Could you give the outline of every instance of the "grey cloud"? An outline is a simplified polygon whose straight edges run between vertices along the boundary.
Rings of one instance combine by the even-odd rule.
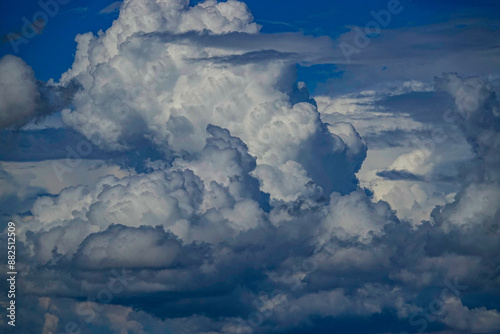
[[[60,110],[70,104],[75,93],[80,89],[80,85],[76,81],[72,81],[64,86],[57,86],[48,83],[37,81],[31,68],[24,61],[17,57],[11,55],[7,55],[0,59],[0,129],[12,126],[17,127],[22,126],[32,119],[39,118]]]
[[[490,19],[465,17],[451,20],[447,22],[411,27],[382,29],[379,35],[367,39],[368,46],[356,49],[360,51],[351,55],[352,64],[343,64],[339,62],[339,69],[344,71],[341,81],[337,79],[332,79],[325,84],[319,86],[319,90],[325,93],[339,94],[337,92],[346,92],[346,85],[359,89],[382,88],[388,83],[401,82],[408,80],[417,80],[429,82],[431,78],[445,72],[454,72],[459,71],[464,75],[483,75],[498,74],[499,63],[498,32],[498,26],[496,21]],[[354,30],[350,30],[335,41],[336,48],[343,42],[355,46],[355,40],[359,34]],[[365,27],[358,27],[363,32]]]
[[[188,31],[188,32],[177,34],[170,32],[139,33],[135,37],[155,40],[156,39],[164,43],[185,44],[194,45],[202,47],[214,47],[234,51],[242,52],[247,54],[245,58],[257,55],[256,52],[261,56],[268,55],[271,59],[278,54],[292,56],[295,62],[306,64],[331,63],[343,63],[345,61],[333,47],[332,41],[327,37],[317,37],[307,36],[297,33],[256,34],[241,32],[230,32],[223,34],[214,34],[207,31]]]
[[[418,181],[422,181],[423,177],[419,175],[416,175],[407,171],[389,170],[385,171],[377,172],[377,176],[390,180],[405,180]]]
[[[18,57],[7,55],[0,60],[0,104],[0,128],[25,122],[36,114],[37,102],[40,98],[40,94],[37,88],[36,83],[32,69]]]
[[[195,58],[191,61],[200,61],[211,62],[224,65],[242,65],[250,63],[266,62],[272,60],[287,60],[292,62],[298,58],[298,54],[292,53],[279,52],[275,50],[264,50],[260,51],[254,51],[245,53],[241,55],[220,56],[207,58]]]
[[[201,265],[206,254],[201,247],[196,253],[196,248],[192,247],[192,254],[189,254],[189,247],[183,247],[182,243],[174,234],[165,232],[161,227],[154,228],[146,226],[142,226],[138,228],[133,228],[120,225],[112,225],[103,232],[89,235],[80,245],[78,250],[73,257],[73,261],[78,268],[89,270],[104,270],[117,267],[126,268],[181,268],[187,264],[194,265]],[[188,263],[194,259],[198,262]]]

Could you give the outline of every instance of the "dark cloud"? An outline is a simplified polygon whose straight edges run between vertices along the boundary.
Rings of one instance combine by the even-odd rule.
[[[423,177],[419,175],[416,175],[407,171],[389,170],[386,171],[382,171],[377,173],[378,174],[376,175],[389,180],[404,180],[419,181],[423,181]]]

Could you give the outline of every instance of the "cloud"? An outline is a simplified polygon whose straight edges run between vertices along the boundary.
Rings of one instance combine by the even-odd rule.
[[[42,33],[44,29],[46,24],[45,20],[41,17],[36,20],[32,22],[27,21],[27,20],[24,22],[28,23],[24,25],[21,30],[23,32],[11,32],[7,34],[2,37],[2,43],[7,42],[11,42],[15,41],[19,39],[28,37],[28,32],[26,32],[27,27],[30,31],[29,30],[30,35],[33,33],[37,34],[41,34]],[[33,37],[34,35],[30,36]]]
[[[200,31],[193,30],[176,34],[170,32],[139,34],[140,37],[157,38],[166,43],[186,44],[187,43],[201,47],[211,47],[239,53],[222,56],[215,56],[210,58],[198,57],[189,60],[194,60],[209,61],[227,63],[231,61],[238,63],[254,61],[261,61],[266,54],[270,60],[279,56],[283,59],[296,63],[307,65],[322,63],[342,62],[341,58],[335,59],[330,55],[335,52],[331,40],[325,37],[317,37],[307,36],[296,33],[285,33],[267,34],[243,31],[229,31],[222,34],[215,34],[202,30]]]
[[[245,4],[236,1],[220,2],[207,1],[191,7],[179,0],[159,4],[125,2],[119,17],[108,31],[97,38],[90,33],[77,36],[78,50],[73,67],[62,75],[60,83],[65,84],[72,80],[78,81],[84,88],[75,95],[72,108],[63,110],[62,119],[65,125],[74,129],[102,148],[111,151],[133,150],[147,139],[167,156],[175,158],[198,153],[203,147],[206,137],[205,129],[209,123],[225,128],[248,145],[249,153],[258,159],[254,174],[263,185],[263,190],[276,200],[295,198],[312,183],[327,195],[334,190],[344,193],[354,190],[357,180],[353,174],[360,167],[364,149],[355,141],[356,148],[352,148],[324,124],[304,85],[296,88],[294,63],[300,58],[306,60],[329,49],[329,39],[290,34],[268,35],[259,33],[259,28]],[[275,176],[287,178],[297,171],[301,176],[294,187],[275,188],[284,184],[271,178]],[[345,136],[356,137],[355,131],[349,130]]]
[[[41,232],[43,240],[35,239],[39,261],[48,261],[55,248],[61,255],[72,255],[78,246],[89,233],[106,230],[110,225],[117,223],[133,227],[138,227],[144,224],[154,226],[161,225],[174,232],[184,240],[198,240],[215,241],[255,227],[262,223],[257,218],[263,214],[256,201],[262,201],[257,180],[249,175],[255,166],[255,160],[247,152],[246,146],[237,138],[230,136],[228,131],[210,125],[209,130],[211,135],[204,150],[193,160],[176,162],[173,170],[166,172],[158,170],[149,174],[135,175],[119,179],[112,175],[99,179],[94,188],[88,189],[82,185],[64,189],[56,199],[49,197],[40,197],[34,204],[32,210],[35,220],[27,225],[25,229]],[[80,231],[71,238],[64,229],[83,228],[86,232]],[[219,224],[221,229],[209,230],[212,224]],[[194,219],[200,219],[197,223],[189,227]],[[58,208],[63,203],[68,210]],[[59,243],[64,236],[64,247]],[[196,171],[200,176],[194,174],[192,170]]]
[[[100,233],[92,234],[82,242],[77,252],[74,256],[75,263],[78,267],[93,270],[103,270],[116,267],[131,268],[172,268],[180,262],[188,260],[191,257],[187,254],[182,254],[182,244],[174,235],[165,233],[163,229],[157,230],[144,226],[136,229],[118,225],[111,225],[108,229]],[[144,249],[148,249],[147,253],[141,251]],[[203,254],[199,254],[195,257],[198,257]]]
[[[476,155],[476,159],[463,175],[463,185],[454,202],[447,205],[434,213],[434,218],[443,224],[443,228],[448,229],[454,226],[481,224],[488,230],[493,224],[499,213],[496,206],[491,204],[498,200],[500,175],[497,170],[500,162],[497,152],[500,146],[500,124],[499,103],[495,92],[487,82],[477,77],[463,78],[454,73],[450,73],[435,79],[437,88],[447,91],[455,100],[455,120],[471,145]]]
[[[397,170],[389,170],[385,171],[377,172],[377,176],[379,176],[386,179],[393,180],[402,180],[421,181],[422,177],[418,175],[413,174],[410,172],[402,170],[403,171]]]
[[[95,314],[91,321],[83,323],[86,331],[104,325],[111,330],[116,326],[188,330],[196,332],[237,333],[241,331],[303,328],[319,317],[330,319],[346,316],[370,317],[391,310],[396,322],[404,322],[414,312],[423,319],[416,296],[425,296],[447,280],[456,278],[480,291],[481,277],[491,272],[488,253],[497,247],[495,234],[483,240],[483,248],[454,248],[456,238],[465,242],[472,235],[485,238],[479,230],[455,230],[454,235],[425,223],[415,228],[398,219],[388,204],[382,201],[376,202],[362,188],[345,196],[334,192],[327,203],[316,197],[291,201],[264,211],[258,202],[258,184],[251,174],[256,164],[244,143],[225,129],[210,125],[207,130],[209,135],[201,152],[190,157],[180,158],[173,166],[157,165],[152,172],[120,178],[109,176],[102,178],[93,186],[67,188],[55,197],[40,197],[31,210],[31,217],[18,225],[20,241],[26,244],[26,258],[31,260],[26,278],[32,283],[26,293],[54,297],[52,313],[62,323],[73,321],[80,323],[90,315]],[[111,295],[116,305],[80,304],[79,298],[101,298],[111,282],[117,282],[107,271],[125,269],[126,286]],[[493,331],[498,324],[494,309],[477,310],[464,306],[487,317],[489,324],[472,327]],[[450,320],[454,311],[450,308],[435,320],[455,329],[469,328]],[[41,284],[49,279],[58,283],[53,285]],[[66,313],[67,308],[86,310]],[[208,312],[204,305],[208,302],[212,306]],[[207,312],[202,318],[197,312]],[[61,271],[73,276],[59,275]]]
[[[57,327],[59,322],[59,318],[53,314],[47,313],[45,315],[45,320],[42,332],[44,334],[49,334],[54,332],[57,331]]]
[[[375,199],[387,201],[400,217],[419,225],[422,220],[427,220],[436,205],[443,205],[451,201],[460,188],[460,184],[456,182],[463,170],[462,166],[470,164],[476,155],[470,139],[461,129],[465,124],[455,106],[455,99],[436,83],[442,80],[437,78],[435,86],[415,81],[408,81],[402,84],[394,84],[380,89],[336,96],[323,96],[315,97],[323,122],[342,121],[351,123],[367,143],[369,151],[357,176],[361,185],[371,190]],[[445,77],[455,75],[446,73]]]
[[[0,127],[3,128],[15,124],[21,124],[36,114],[37,101],[41,98],[38,90],[32,69],[23,61],[17,57],[8,55],[0,59],[0,85],[1,89],[0,102]]]
[[[110,4],[99,11],[99,14],[108,14],[112,13],[117,12],[119,11],[122,4],[122,1],[117,1]]]
[[[397,222],[398,220],[387,203],[383,202],[373,204],[363,191],[359,190],[343,197],[334,193],[330,199],[329,209],[330,211],[323,221],[320,227],[319,239],[333,235],[342,239],[358,238],[363,242],[367,242],[371,240],[372,235],[381,235],[385,224]]]
[[[349,31],[341,35],[334,41],[337,49],[342,43],[346,43],[356,48],[357,52],[350,55],[351,63],[338,62],[338,70],[344,71],[341,78],[332,78],[318,89],[324,94],[333,94],[344,93],[353,87],[360,90],[380,88],[390,83],[406,81],[410,79],[430,83],[431,78],[445,72],[455,72],[459,71],[464,75],[478,75],[485,76],[493,74],[498,75],[498,31],[497,20],[493,18],[489,19],[482,16],[461,15],[463,17],[455,17],[443,22],[412,26],[398,27],[392,28],[390,24],[378,33],[367,36],[364,27],[347,27]],[[366,45],[363,49],[355,46]]]
[[[64,86],[57,86],[50,83],[39,82],[35,79],[33,71],[22,59],[11,55],[7,55],[0,59],[0,85],[1,89],[0,98],[0,129],[13,126],[20,126],[25,124],[34,118],[39,118],[59,110],[66,106],[70,103],[74,93],[79,89],[79,85],[74,81],[70,81]]]
[[[445,315],[443,321],[446,324],[453,324],[457,329],[474,333],[494,332],[500,330],[500,313],[495,310],[488,310],[482,307],[470,309],[462,304],[460,300],[456,298],[450,298],[445,301],[444,310]]]
[[[78,35],[75,62],[58,83],[36,83],[31,75],[22,84],[34,83],[33,91],[61,102],[63,129],[22,130],[28,139],[51,138],[46,133],[75,130],[100,149],[95,155],[112,160],[87,174],[93,155],[86,158],[57,188],[43,170],[48,161],[33,162],[39,173],[29,180],[32,167],[23,172],[2,171],[1,178],[11,174],[31,186],[45,187],[50,194],[40,195],[15,217],[20,267],[24,276],[18,303],[25,305],[19,332],[63,331],[69,324],[83,333],[133,332],[220,333],[322,332],[343,326],[361,332],[415,330],[414,319],[429,325],[429,330],[496,332],[500,323],[495,292],[498,287],[498,259],[490,256],[500,251],[495,224],[498,220],[498,102],[494,89],[485,81],[447,73],[436,79],[434,87],[414,80],[386,90],[312,99],[304,82],[297,82],[294,61],[310,61],[324,50],[326,39],[289,34],[261,34],[245,3],[206,1],[193,6],[182,0],[154,1],[124,1],[118,19],[104,33]],[[387,138],[389,131],[408,142],[424,137],[443,124],[411,107],[418,100],[453,101],[456,121],[443,129],[457,128],[448,145],[409,147]],[[426,183],[465,159],[463,152],[471,152],[475,160],[459,169],[461,183],[455,186]],[[444,302],[442,312],[433,311],[427,304],[438,299]],[[4,183],[9,194],[23,183]],[[311,54],[298,50],[309,44]],[[464,291],[475,295],[472,302]]]

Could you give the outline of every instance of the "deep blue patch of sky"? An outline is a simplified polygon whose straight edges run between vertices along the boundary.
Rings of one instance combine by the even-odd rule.
[[[45,81],[51,78],[58,80],[61,74],[71,66],[76,49],[75,35],[91,31],[95,34],[100,30],[106,30],[117,16],[117,12],[106,14],[99,14],[100,11],[115,1],[98,1],[70,0],[65,4],[59,5],[58,13],[51,18],[50,14],[42,32],[29,39],[27,44],[19,44],[17,54],[8,40],[0,43],[0,57],[6,54],[14,54],[22,58],[33,68],[38,79]],[[321,36],[328,36],[334,39],[354,25],[363,26],[372,19],[370,12],[387,8],[388,0],[360,1],[319,0],[312,2],[297,0],[275,0],[271,1],[253,0],[245,0],[253,14],[256,22],[263,26],[262,33],[289,32],[301,32],[308,35]],[[500,20],[500,2],[482,0],[478,1],[454,0],[439,1],[423,0],[401,0],[404,11],[391,19],[389,29],[416,26],[448,21],[460,17],[486,17]],[[4,37],[10,33],[21,33],[26,20],[32,22],[37,19],[32,17],[43,9],[38,0],[19,1],[0,1],[0,36]],[[298,80],[305,81],[313,92],[318,83],[324,82],[327,77],[340,77],[342,73],[332,65],[318,65],[309,67],[299,67]],[[200,1],[192,1],[192,5]]]

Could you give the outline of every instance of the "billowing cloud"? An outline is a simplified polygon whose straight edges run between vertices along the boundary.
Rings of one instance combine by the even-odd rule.
[[[58,100],[73,101],[61,114],[62,127],[75,130],[100,148],[100,158],[135,152],[137,161],[121,161],[123,169],[110,162],[92,173],[73,171],[87,180],[72,179],[35,198],[28,211],[19,212],[15,219],[18,233],[19,301],[30,307],[23,308],[18,329],[23,333],[69,331],[85,333],[252,333],[327,332],[343,326],[353,332],[376,332],[399,333],[403,331],[497,332],[500,325],[497,296],[499,259],[490,256],[500,251],[498,227],[500,188],[498,182],[498,100],[494,89],[483,79],[447,74],[435,79],[434,87],[412,80],[390,91],[369,91],[344,96],[311,98],[304,82],[297,83],[294,62],[314,59],[299,46],[311,43],[311,54],[321,54],[325,40],[297,35],[261,34],[246,4],[233,0],[222,2],[208,0],[192,6],[185,0],[146,1],[124,0],[119,17],[105,33],[78,35],[75,62],[57,83],[47,83]],[[391,132],[404,141],[415,143],[441,126],[449,131],[451,146],[427,145],[405,147],[386,135]],[[460,183],[452,186],[430,181],[447,180],[446,167],[464,160],[465,151],[476,160],[460,169]],[[457,121],[434,124],[432,114],[444,102],[452,102],[451,110]],[[421,98],[440,102],[424,115],[411,108],[405,111],[397,108]],[[73,96],[62,92],[73,85],[78,88]],[[5,183],[9,193],[20,183]]]
[[[315,105],[310,103],[306,86],[296,87],[293,63],[298,60],[287,56],[309,50],[313,54],[328,46],[324,39],[315,39],[294,34],[279,36],[261,34],[245,4],[235,1],[217,3],[209,1],[190,6],[181,1],[168,1],[157,4],[130,1],[124,3],[120,15],[111,28],[99,37],[87,34],[77,36],[78,48],[73,67],[61,77],[61,83],[77,80],[84,89],[74,96],[74,108],[63,111],[62,118],[65,124],[77,130],[94,143],[107,150],[124,150],[133,149],[146,138],[169,156],[181,156],[198,153],[202,149],[206,136],[205,129],[209,123],[226,128],[248,145],[249,153],[257,157],[255,176],[263,183],[263,190],[278,200],[298,197],[308,183],[315,183],[328,195],[333,189],[344,193],[354,189],[356,181],[353,174],[360,166],[364,150],[356,138],[357,134],[351,130],[343,132],[343,139],[332,133],[320,119]],[[303,174],[295,187],[285,187],[276,178],[292,178]],[[352,143],[356,153],[349,152]],[[311,45],[318,45],[318,50],[311,49]],[[307,48],[300,47],[300,43],[307,44]]]
[[[464,183],[463,187],[457,195],[455,201],[435,212],[435,219],[442,223],[444,229],[452,229],[457,226],[468,227],[479,225],[487,231],[494,231],[498,223],[499,212],[497,203],[500,199],[500,189],[499,185],[500,177],[498,170],[500,163],[498,152],[500,145],[500,122],[499,103],[495,92],[488,83],[477,77],[463,78],[451,72],[442,78],[436,78],[436,84],[439,89],[446,90],[455,99],[454,120],[463,132],[475,153],[476,158],[466,171],[463,179]]]
[[[35,117],[40,117],[53,112],[60,110],[69,104],[75,91],[79,89],[79,85],[75,81],[71,81],[65,86],[58,86],[51,83],[38,82],[35,78],[33,70],[20,58],[12,55],[7,55],[0,59],[0,129],[12,126],[18,126],[23,125]]]

